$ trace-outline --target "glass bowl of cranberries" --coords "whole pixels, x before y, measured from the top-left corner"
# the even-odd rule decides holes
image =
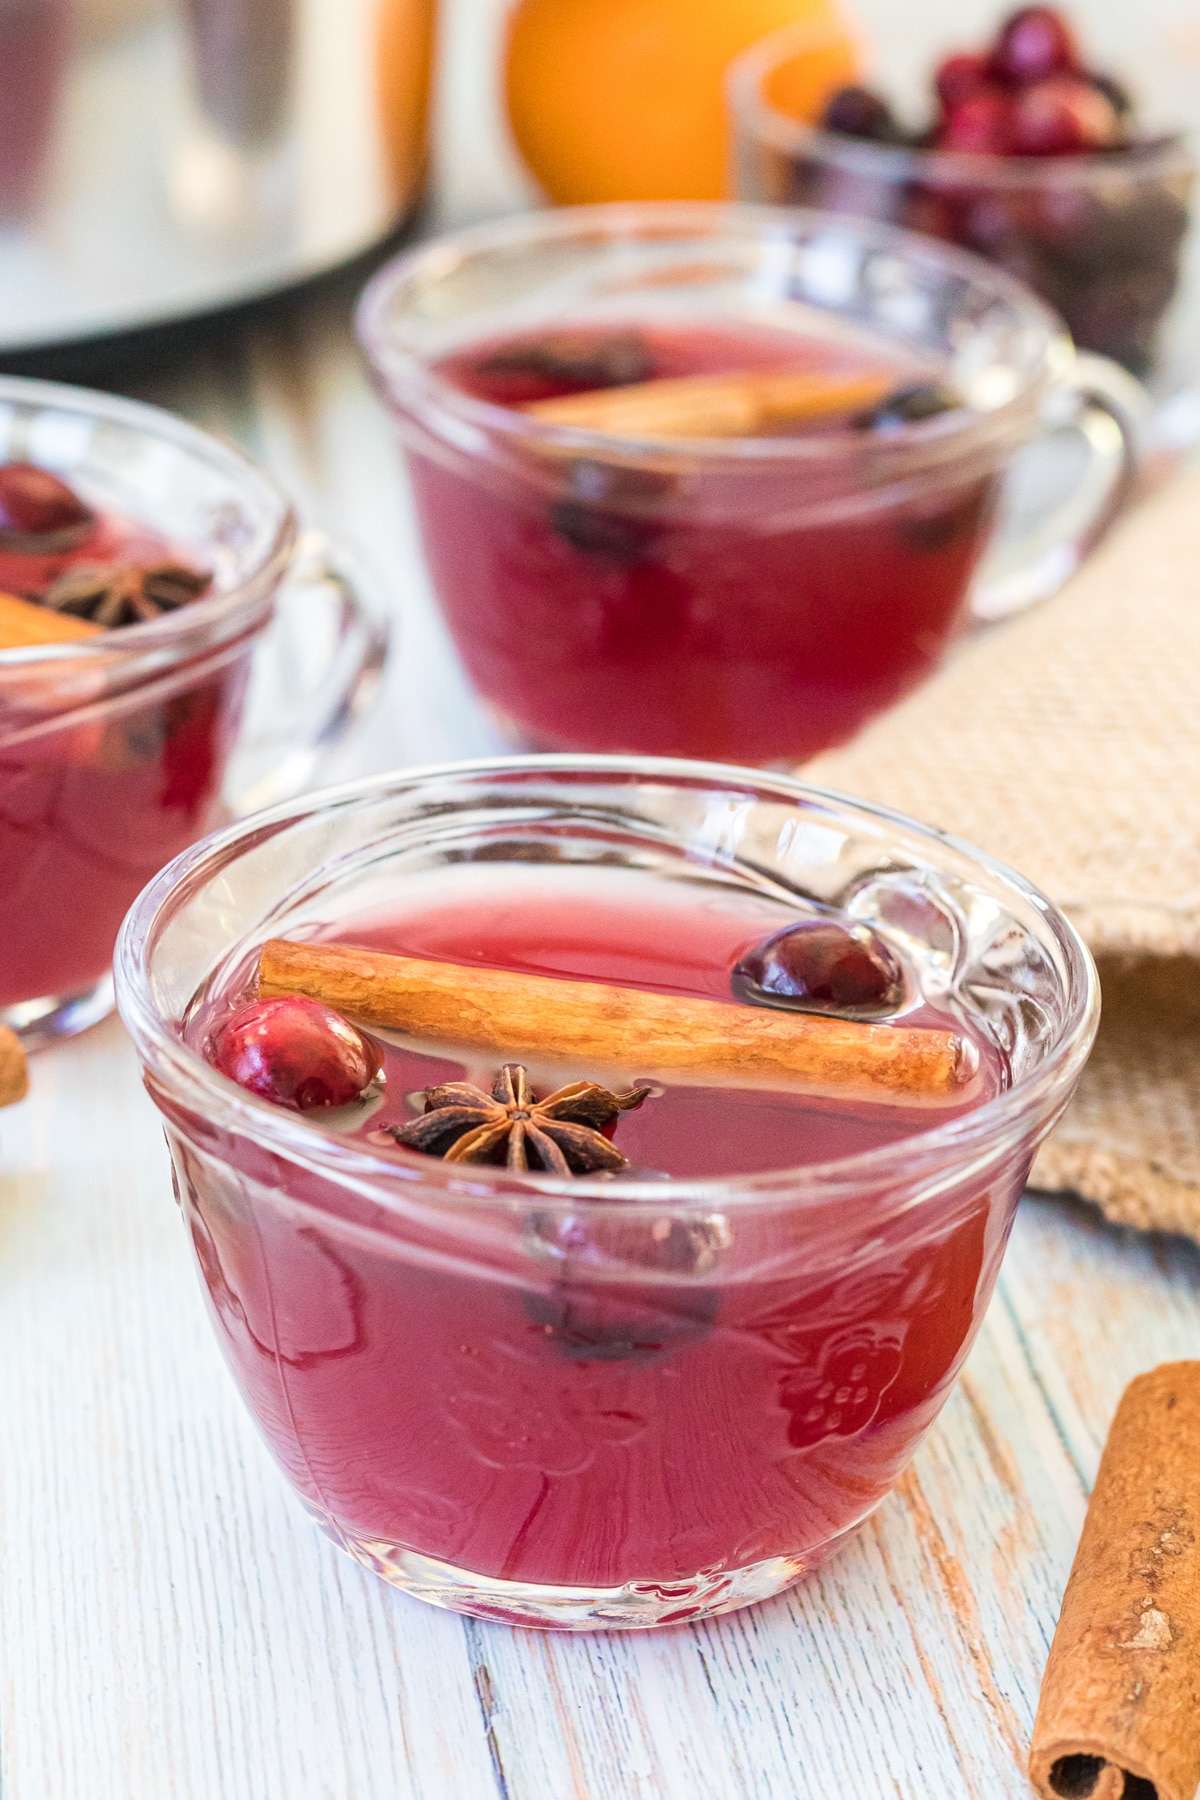
[[[370,606],[310,543],[298,539],[293,509],[268,478],[237,451],[161,411],[94,393],[15,378],[0,378],[0,886],[5,898],[0,937],[0,1018],[33,1045],[90,1025],[111,1006],[110,958],[122,916],[150,875],[232,810],[287,792],[311,769],[314,743],[343,717],[380,662],[385,635]],[[277,670],[286,663],[292,688],[281,693]],[[246,712],[274,713],[260,730]]]
[[[1068,19],[1056,9],[1035,5],[1013,13],[984,47],[948,54],[934,71],[931,117],[909,129],[881,91],[866,86],[840,89],[829,97],[820,124],[803,123],[786,112],[786,73],[808,41],[803,28],[777,33],[743,55],[730,70],[729,92],[734,124],[736,184],[742,198],[796,203],[895,222],[962,245],[1000,264],[1039,292],[1065,319],[1078,346],[1110,356],[1138,375],[1153,364],[1160,326],[1178,285],[1194,178],[1194,158],[1182,134],[1143,129],[1131,94],[1117,77],[1090,67]]]
[[[966,845],[904,818],[743,767],[625,758],[542,757],[394,773],[273,809],[189,849],[148,887],[129,915],[116,956],[119,1003],[167,1131],[179,1201],[216,1333],[243,1397],[304,1508],[339,1547],[387,1581],[431,1603],[519,1624],[580,1630],[673,1624],[770,1598],[822,1562],[881,1504],[944,1403],[986,1311],[1033,1151],[1067,1104],[1097,1028],[1096,971],[1070,924],[1022,879]]]

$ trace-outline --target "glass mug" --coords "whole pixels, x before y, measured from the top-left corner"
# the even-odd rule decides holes
[[[845,739],[931,672],[967,614],[969,589],[985,615],[1008,610],[1058,586],[1108,517],[1132,460],[1142,394],[1134,380],[1098,359],[1077,359],[1058,319],[1026,289],[977,257],[885,227],[794,210],[657,203],[558,210],[478,229],[405,253],[372,280],[360,305],[359,331],[407,453],[424,549],[438,598],[469,676],[507,734],[529,748],[702,755],[755,764],[791,764]],[[866,344],[902,369],[944,370],[972,407],[894,429],[645,443],[552,424],[471,394],[445,374],[445,359],[541,331],[659,329],[680,332],[732,327]],[[1067,428],[1082,439],[1074,483],[1023,544],[1003,546],[1004,567],[981,568],[1009,466],[1032,438]]]
[[[236,450],[158,409],[78,389],[0,377],[0,461],[32,461],[59,474],[100,514],[147,529],[179,554],[214,571],[212,594],[153,620],[88,639],[0,652],[0,887],[4,894],[4,927],[0,935],[0,1018],[32,1045],[85,1028],[111,1008],[110,962],[121,919],[148,877],[220,819],[297,790],[311,776],[317,757],[368,700],[386,651],[387,629],[355,570],[298,532],[294,511],[270,480]],[[248,703],[253,713],[270,712],[251,736],[241,730]]]
[[[742,200],[798,204],[901,225],[962,246],[994,261],[1033,287],[1065,319],[1077,345],[1114,358],[1139,375],[1151,368],[1163,318],[1178,288],[1195,174],[1194,156],[1179,132],[1160,134],[1127,149],[1087,155],[1008,157],[868,143],[806,123],[787,110],[788,87],[828,38],[821,27],[799,26],[773,34],[733,61],[726,84],[732,123],[735,189]]]
[[[1071,925],[1022,879],[966,845],[897,815],[745,769],[662,760],[548,757],[458,765],[372,779],[276,808],[188,850],[147,888],[127,918],[116,958],[119,1003],[166,1126],[180,1202],[219,1339],[249,1409],[304,1506],[341,1549],[397,1586],[438,1605],[516,1623],[578,1629],[670,1624],[758,1601],[787,1588],[841,1543],[889,1492],[946,1398],[986,1310],[1034,1149],[1066,1107],[1097,1029],[1096,970]],[[626,871],[692,917],[747,898],[836,908],[895,936],[922,985],[1008,1061],[1010,1083],[981,1104],[903,1139],[767,1173],[660,1181],[528,1174],[379,1149],[258,1099],[218,1074],[192,1045],[213,983],[239,982],[264,938],[321,932],[394,903],[410,880],[433,892],[498,868],[527,881],[610,882]]]

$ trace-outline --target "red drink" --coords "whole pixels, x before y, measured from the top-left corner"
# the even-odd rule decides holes
[[[249,644],[224,649],[108,699],[108,673],[68,659],[38,668],[14,665],[0,689],[0,879],[6,899],[4,932],[0,934],[0,1008],[86,993],[106,974],[121,920],[135,895],[155,871],[209,827],[245,684]],[[69,549],[41,553],[0,547],[0,591],[34,598],[74,569],[180,562],[179,554],[162,536],[133,521],[102,515],[81,542]]]
[[[71,39],[71,0],[5,0],[0,7],[0,226],[22,217],[36,202],[47,172],[46,164]]]
[[[108,970],[117,931],[133,897],[155,872],[212,824],[221,775],[236,730],[247,673],[248,649],[213,670],[173,678],[115,708],[59,726],[52,721],[0,734],[0,877],[6,896],[6,927],[0,937],[0,1008],[49,996],[65,997],[88,991]]]
[[[108,973],[120,923],[143,883],[212,824],[219,807],[255,804],[311,774],[316,745],[336,741],[381,658],[386,637],[337,554],[296,556],[296,517],[279,491],[237,451],[160,410],[85,390],[14,379],[0,381],[0,886],[6,903],[0,942],[0,1019],[34,1045],[81,1030],[105,1015],[113,1000]],[[253,663],[261,646],[267,673],[288,654],[287,687],[276,684],[240,739],[245,755],[230,782],[228,765]],[[302,605],[305,642],[298,642],[287,616]],[[281,637],[263,643],[281,599]]]
[[[981,1104],[1007,1080],[999,1054],[980,1037],[981,1070],[956,1108],[836,1103],[731,1087],[662,1086],[614,1130],[639,1185],[623,1203],[619,1177],[603,1205],[512,1195],[518,1205],[481,1250],[464,1247],[460,1206],[414,1220],[339,1195],[340,1224],[322,1224],[322,1181],[242,1143],[181,1152],[184,1200],[223,1344],[253,1411],[294,1484],[336,1539],[387,1572],[412,1553],[490,1581],[595,1590],[645,1586],[668,1619],[676,1583],[679,1617],[780,1585],[781,1567],[808,1568],[884,1496],[935,1414],[976,1330],[1028,1165],[1027,1151],[938,1195],[917,1225],[905,1214],[882,1225],[870,1185],[830,1215],[737,1221],[738,1178],[813,1165],[896,1144]],[[464,870],[412,889],[391,909],[328,929],[330,938],[394,953],[609,983],[730,1003],[732,965],[796,914],[767,899],[724,889],[701,899],[687,887],[626,871]],[[490,1087],[498,1059],[463,1064],[389,1044],[384,1102],[353,1134],[379,1148],[384,1124],[411,1118],[425,1087],[465,1077]],[[188,1036],[201,1046],[245,986],[236,968],[218,979],[194,1014]],[[671,1217],[672,1181],[728,1177],[706,1216]],[[913,984],[903,1022],[965,1027],[923,1003]],[[539,1095],[589,1070],[530,1069]]]
[[[925,828],[778,779],[687,764],[518,760],[381,778],[257,819],[186,854],[132,908],[115,959],[119,1000],[168,1131],[177,1186],[222,1344],[253,1415],[311,1514],[355,1558],[414,1595],[471,1613],[568,1628],[644,1626],[721,1611],[780,1592],[827,1553],[883,1498],[938,1410],[984,1313],[1030,1156],[1067,1101],[1096,1027],[1095,974],[1065,920],[1014,876]],[[912,1073],[934,1046],[947,1078]]]
[[[964,611],[985,549],[998,488],[1018,451],[1043,428],[1047,395],[1064,381],[1081,394],[1101,389],[1098,371],[1070,370],[1061,325],[1038,300],[992,266],[925,238],[814,211],[652,202],[542,211],[405,252],[373,279],[359,308],[359,332],[407,453],[432,584],[468,671],[503,728],[536,748],[681,754],[758,763],[795,762],[849,736],[933,669]],[[935,384],[951,403],[935,415],[898,403],[797,431],[765,425],[763,408],[736,405],[704,424],[659,416],[655,431],[602,411],[663,394],[653,378],[723,367],[722,387],[763,392],[765,364],[794,392],[797,370],[855,368],[894,375],[898,387]],[[1054,569],[1073,566],[1099,519],[1075,492],[1019,544],[1008,531],[999,568],[983,569],[977,600],[993,616],[1048,592]],[[513,378],[521,365],[568,378],[574,405]],[[520,410],[540,396],[554,412]],[[1086,459],[1099,475],[1098,436]]]
[[[882,505],[867,492],[881,458],[881,434],[842,418],[813,433],[861,498],[850,506],[832,490],[821,467],[794,462],[699,468],[689,447],[673,445],[674,455],[527,455],[525,468],[500,471],[411,450],[410,461],[426,556],[446,618],[471,678],[499,719],[534,748],[686,754],[753,763],[802,758],[845,738],[931,672],[955,626],[990,523],[995,473],[968,466],[962,479]],[[439,375],[474,397],[508,407],[614,384],[606,372],[606,346],[632,346],[616,382],[763,369],[844,372],[892,370],[897,389],[930,378],[929,368],[879,345],[853,345],[734,320],[719,323],[554,331],[577,344],[580,374],[539,371],[537,338],[476,346],[440,365]]]

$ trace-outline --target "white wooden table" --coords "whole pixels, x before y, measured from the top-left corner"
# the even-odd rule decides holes
[[[1126,1380],[1163,1359],[1200,1354],[1200,1248],[1108,1230],[1087,1210],[1026,1198],[994,1303],[961,1383],[898,1491],[838,1560],[800,1589],[758,1609],[649,1636],[538,1636],[440,1614],[388,1589],[322,1540],[289,1496],[239,1403],[208,1326],[171,1189],[162,1135],[119,1024],[37,1058],[30,1100],[0,1118],[0,1798],[7,1800],[785,1800],[1025,1796],[1024,1756],[1046,1650],[1106,1428]],[[402,630],[384,704],[335,772],[482,752],[493,746],[446,649],[420,568],[398,460],[364,383],[345,325],[347,292],[335,287],[272,323],[235,327],[135,388],[243,441],[288,483],[309,519],[365,544],[391,584]],[[470,179],[443,184],[462,211]]]

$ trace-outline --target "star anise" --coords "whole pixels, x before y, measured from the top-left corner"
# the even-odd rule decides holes
[[[64,571],[38,601],[48,609],[80,617],[107,628],[152,621],[201,597],[211,587],[212,573],[181,564],[166,562],[158,564],[77,565]]]
[[[621,1112],[640,1107],[650,1090],[642,1088],[618,1095],[598,1084],[580,1080],[538,1101],[531,1092],[524,1066],[512,1064],[503,1067],[490,1096],[469,1083],[448,1083],[425,1091],[425,1115],[405,1125],[385,1127],[398,1144],[457,1164],[505,1164],[515,1171],[539,1170],[560,1175],[580,1175],[628,1168],[628,1160],[602,1132]]]

